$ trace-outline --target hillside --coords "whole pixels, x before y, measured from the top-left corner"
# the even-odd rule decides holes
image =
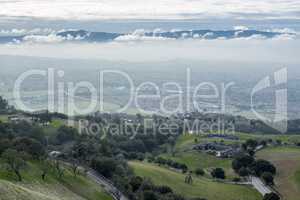
[[[275,178],[275,187],[282,195],[284,200],[295,200],[296,196],[300,197],[300,148],[292,147],[277,147],[265,149],[258,153],[257,156],[264,159],[271,161],[276,167],[278,171],[277,175]]]
[[[91,180],[82,175],[77,175],[77,177],[74,176],[69,169],[65,168],[64,176],[60,180],[55,173],[51,171],[47,176],[45,181],[42,180],[41,177],[40,165],[35,162],[30,162],[27,167],[27,169],[22,171],[22,175],[25,179],[21,182],[17,182],[16,177],[12,174],[1,168],[0,173],[0,200],[68,200],[93,200],[97,199],[106,200],[113,200],[109,195],[105,193],[101,187]]]
[[[275,141],[279,140],[283,143],[292,144],[296,143],[300,141],[300,135],[267,135],[255,134],[237,133],[235,135],[240,139],[236,140],[232,140],[224,138],[209,138],[204,135],[183,135],[178,138],[176,142],[175,149],[175,155],[173,156],[169,153],[165,154],[161,154],[162,157],[176,161],[180,163],[185,163],[191,170],[195,170],[197,168],[201,168],[209,171],[210,168],[216,167],[220,167],[224,169],[228,178],[231,179],[235,177],[236,175],[232,169],[231,162],[232,164],[232,158],[218,158],[212,155],[198,151],[192,150],[191,147],[196,144],[195,141],[196,139],[198,143],[204,143],[215,142],[227,144],[233,144],[240,145],[245,142],[249,139],[258,140],[271,140]]]
[[[251,187],[220,183],[206,178],[194,178],[193,184],[191,185],[184,183],[185,175],[159,166],[143,162],[131,162],[129,163],[133,168],[135,173],[140,176],[150,178],[155,184],[162,185],[167,185],[180,194],[190,197],[199,197],[216,200],[231,200],[235,199],[246,200],[261,200],[261,195]]]
[[[219,142],[222,141],[228,144],[237,143],[241,143],[245,141],[243,140],[236,141],[217,138],[208,138],[204,136],[188,135],[182,135],[177,139],[175,147],[175,156],[169,153],[160,155],[162,157],[166,159],[170,159],[176,161],[180,163],[185,163],[190,170],[194,170],[198,168],[201,168],[209,172],[211,168],[220,167],[224,169],[226,173],[226,176],[229,180],[237,176],[233,171],[231,166],[232,160],[231,158],[218,158],[214,155],[210,155],[206,153],[194,150],[193,151],[191,147],[196,144],[195,139],[197,140],[197,143],[215,142],[215,141]]]

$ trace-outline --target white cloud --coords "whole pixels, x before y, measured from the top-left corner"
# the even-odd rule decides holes
[[[150,0],[152,1],[144,0],[63,0],[20,0],[16,1],[0,0],[0,16],[15,17],[27,17],[74,20],[75,19],[85,20],[98,19],[176,19],[197,18],[213,16],[218,17],[236,17],[241,18],[245,17],[274,18],[300,18],[299,14],[300,10],[300,0],[210,0]]]
[[[163,30],[157,29],[153,30],[154,36],[146,36],[145,34],[147,31],[143,29],[137,29],[132,33],[120,36],[115,39],[115,41],[152,41],[169,40],[173,40],[170,38],[162,37],[154,35],[157,33],[159,33]]]
[[[65,40],[63,37],[58,36],[54,34],[49,34],[51,35],[29,35],[24,37],[23,40],[23,41],[33,43],[54,43],[61,42]]]
[[[83,37],[78,36],[74,37],[70,35],[67,35],[67,37],[63,37],[55,34],[53,33],[54,34],[44,35],[28,35],[23,38],[23,42],[32,43],[59,43],[65,41],[78,41],[84,39]]]
[[[281,34],[283,35],[279,35],[271,39],[274,40],[294,40],[297,36],[296,35],[286,34]]]
[[[47,28],[42,28],[44,29],[38,28],[34,28],[36,29],[29,29],[31,30],[23,29],[14,29],[8,30],[6,29],[0,30],[0,36],[16,36],[28,34],[52,34],[50,33],[54,34],[55,32],[54,30]]]
[[[245,30],[249,30],[249,28],[245,26],[236,26],[235,25],[234,30],[240,30],[244,31]]]
[[[255,40],[253,41],[258,40],[264,40],[268,39],[268,38],[262,35],[258,34],[255,34],[249,37],[245,37],[235,38],[232,40]]]
[[[13,29],[11,30],[0,30],[0,34],[1,36],[4,35],[21,35],[26,33],[26,30],[24,29]]]
[[[280,29],[273,29],[268,31],[281,33],[288,34],[292,34],[290,33],[295,34],[299,34],[299,33],[292,29],[288,28],[284,28]]]

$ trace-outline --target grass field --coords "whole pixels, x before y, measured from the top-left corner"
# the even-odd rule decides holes
[[[8,122],[8,119],[9,115],[0,115],[0,121],[3,122]]]
[[[99,200],[97,199],[106,200],[113,200],[109,195],[105,193],[101,187],[92,181],[81,175],[74,177],[72,173],[67,169],[65,169],[64,176],[62,179],[59,179],[56,174],[52,171],[51,171],[44,182],[41,178],[41,172],[39,164],[31,162],[26,169],[22,171],[22,175],[24,180],[21,182],[17,182],[14,174],[6,172],[2,167],[0,171],[0,200]]]
[[[300,195],[300,148],[292,147],[278,147],[274,148],[270,148],[258,152],[257,157],[265,159],[271,161],[276,167],[278,171],[278,174],[275,179],[275,183],[278,190],[283,196],[285,200],[293,200],[297,199]]]
[[[180,173],[175,172],[159,166],[147,163],[137,162],[129,162],[130,166],[133,168],[135,173],[140,176],[150,178],[155,184],[160,185],[167,185],[171,187],[175,192],[184,196],[192,198],[199,197],[206,198],[209,200],[261,200],[261,195],[257,191],[250,187],[246,186],[241,186],[216,182],[210,179],[204,178],[198,178],[194,177],[193,185],[184,184],[185,175]]]
[[[190,170],[194,170],[197,168],[202,168],[207,171],[211,168],[220,167],[224,169],[226,173],[227,178],[230,179],[237,176],[234,172],[231,167],[232,159],[226,159],[218,158],[214,156],[199,152],[195,151],[191,151],[192,145],[196,144],[194,139],[197,139],[197,143],[218,142],[222,142],[226,144],[240,144],[244,143],[248,139],[252,139],[259,140],[264,139],[281,140],[282,142],[295,144],[294,143],[300,140],[300,135],[264,135],[256,134],[236,133],[235,135],[239,137],[239,140],[233,140],[222,138],[209,138],[204,135],[192,135],[190,134],[182,135],[178,138],[175,147],[175,151],[176,153],[174,157],[170,154],[162,154],[161,156],[167,159],[171,159],[181,163],[185,163],[189,168]]]
[[[196,137],[198,142],[211,142],[219,140],[215,138],[207,138],[203,136],[187,135],[182,135],[177,140],[175,148],[176,153],[173,157],[171,154],[162,154],[161,156],[167,159],[171,159],[180,163],[184,163],[188,166],[190,170],[195,170],[196,168],[200,168],[204,169],[208,171],[212,168],[220,167],[224,169],[226,173],[227,178],[231,179],[232,178],[236,176],[234,172],[231,167],[232,159],[228,159],[218,158],[212,155],[205,153],[192,150],[191,151],[191,146],[195,144]],[[237,141],[227,140],[227,142],[235,142]],[[226,140],[223,141],[226,142]]]
[[[218,158],[212,155],[195,151],[192,151],[188,152],[180,152],[178,153],[173,157],[168,154],[164,154],[163,157],[171,159],[177,161],[181,163],[185,163],[188,167],[189,165],[189,169],[194,170],[197,168],[209,168],[214,167],[231,168],[231,159],[226,159]]]
[[[56,119],[52,120],[52,121],[50,125],[54,127],[54,128],[58,128],[64,125],[65,125],[65,124],[64,120]]]
[[[226,174],[226,178],[231,179],[236,176],[231,166],[232,161],[233,160],[229,159],[218,158],[212,155],[195,151],[192,151],[188,152],[182,152],[176,153],[175,157],[170,155],[171,154],[165,154],[161,155],[162,157],[176,161],[180,163],[183,163],[187,165],[189,169],[193,171],[198,168],[204,169],[204,170],[208,171],[212,168],[220,167],[224,169]]]

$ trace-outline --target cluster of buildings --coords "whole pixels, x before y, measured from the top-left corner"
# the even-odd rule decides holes
[[[208,142],[210,143],[205,143],[194,145],[193,149],[199,151],[200,151],[213,155],[220,158],[231,158],[237,155],[241,152],[241,148],[237,146],[232,145],[228,145],[220,143],[212,142]]]

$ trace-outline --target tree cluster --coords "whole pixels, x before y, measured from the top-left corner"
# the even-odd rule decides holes
[[[276,175],[276,168],[273,164],[268,161],[261,159],[255,160],[252,156],[245,154],[241,154],[234,159],[232,163],[232,167],[240,176],[245,177],[245,176],[254,175],[260,177],[268,184],[272,185],[273,183],[273,176]]]
[[[170,159],[166,159],[161,157],[156,157],[158,158],[151,158],[147,160],[150,162],[151,162],[161,165],[166,165],[166,166],[180,170],[184,173],[186,173],[188,170],[188,168],[186,164],[180,163]]]

